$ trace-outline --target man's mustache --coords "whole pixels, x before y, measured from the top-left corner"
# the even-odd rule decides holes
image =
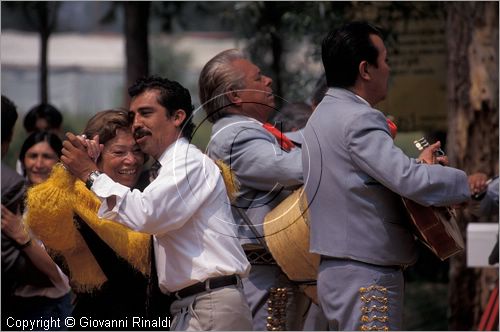
[[[134,137],[135,139],[139,139],[140,138],[148,135],[152,135],[152,133],[148,130],[141,128],[140,128],[134,131]]]

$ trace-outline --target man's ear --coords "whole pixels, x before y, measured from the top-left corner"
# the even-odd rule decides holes
[[[242,103],[242,99],[240,93],[240,91],[235,90],[231,90],[227,93],[227,97],[232,104],[234,104],[238,105]]]
[[[366,80],[370,80],[371,78],[370,71],[369,73],[369,68],[370,64],[366,61],[361,61],[358,68],[359,74],[362,79]]]
[[[179,109],[175,111],[173,116],[172,117],[174,124],[176,127],[180,127],[183,122],[186,118],[186,113],[183,109]]]

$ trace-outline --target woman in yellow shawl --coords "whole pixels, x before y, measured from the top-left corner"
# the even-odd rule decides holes
[[[77,296],[73,317],[91,317],[97,319],[123,319],[134,316],[148,317],[152,315],[151,296],[158,293],[152,253],[151,236],[135,232],[119,224],[96,217],[100,202],[82,181],[76,179],[58,163],[47,181],[31,189],[28,193],[28,213],[27,221],[31,228],[54,253],[63,256],[68,267],[71,284]],[[101,148],[97,157],[97,164],[100,170],[110,176],[113,180],[129,187],[143,189],[147,184],[146,176],[141,177],[141,173],[146,157],[135,142],[131,132],[128,112],[124,110],[107,110],[98,113],[90,119],[84,131],[84,136],[99,139]],[[95,148],[95,144],[89,144],[89,155]]]

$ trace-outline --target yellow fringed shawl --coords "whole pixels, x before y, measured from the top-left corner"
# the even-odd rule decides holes
[[[225,184],[227,193],[231,203],[234,203],[238,195],[240,184],[233,171],[227,164],[220,159],[216,160],[215,159],[215,163],[219,168]]]
[[[83,182],[74,178],[61,164],[56,164],[48,180],[29,189],[27,195],[27,214],[26,221],[34,234],[44,242],[45,246],[64,257],[68,266],[72,285],[77,291],[88,292],[100,288],[107,279],[98,264],[79,232],[73,218],[74,213],[78,214],[96,233],[103,240],[121,257],[128,261],[132,266],[143,274],[148,276],[150,272],[150,235],[133,231],[126,227],[113,221],[98,218],[97,213],[100,203],[99,199],[89,190],[85,186]]]

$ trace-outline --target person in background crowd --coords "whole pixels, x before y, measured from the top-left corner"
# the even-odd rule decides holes
[[[477,172],[468,176],[468,179],[472,195],[473,201],[478,202],[477,206],[473,207],[473,213],[477,216],[490,216],[499,213],[499,179],[498,175],[489,179],[485,173]],[[499,262],[499,245],[498,234],[497,237],[497,241],[490,254],[488,261],[491,266]]]
[[[273,120],[276,125],[281,127],[281,131],[291,140],[300,147],[303,142],[303,134],[302,132],[310,116],[322,99],[327,90],[326,79],[324,73],[316,82],[311,99],[311,106],[304,102],[300,102],[285,104],[277,113]]]
[[[24,196],[24,179],[18,174],[13,172],[13,171],[9,166],[4,163],[4,158],[7,154],[13,137],[14,127],[18,117],[17,108],[11,100],[2,95],[1,100],[1,111],[2,109],[1,123],[2,127],[1,132],[1,138],[2,148],[1,152],[2,164],[2,203],[10,210],[15,213],[19,212],[21,202]]]
[[[498,213],[499,203],[499,186],[498,175],[492,178],[488,178],[486,174],[481,172],[477,172],[468,176],[468,179],[473,199],[480,202],[479,207],[477,214],[486,216]]]
[[[27,184],[30,186],[42,183],[43,181],[47,180],[53,167],[59,160],[62,148],[62,142],[57,135],[43,131],[36,131],[28,136],[21,147],[19,158],[23,174],[26,178]]]
[[[31,108],[25,116],[24,115],[23,125],[26,132],[29,135],[37,131],[44,131],[49,132],[55,134],[60,138],[62,138],[62,128],[63,116],[61,112],[51,104],[42,103]],[[20,160],[16,165],[16,171],[22,175],[23,173]]]
[[[28,233],[24,225],[20,214],[22,202],[25,192],[25,180],[2,162],[2,216],[1,220],[2,238],[2,330],[20,329],[12,323],[17,319],[59,319],[63,322],[65,318],[71,314],[70,289],[67,278],[47,253],[42,245]],[[16,106],[6,97],[2,95],[2,160],[7,152],[12,138],[14,126],[18,116]],[[51,326],[51,330],[65,330],[67,326],[62,323]]]
[[[273,119],[274,125],[278,128],[291,140],[296,144],[300,146],[303,140],[302,134],[302,130],[305,126],[313,110],[310,105],[304,102],[287,103],[278,111],[276,115]]]
[[[47,131],[55,134],[61,137],[62,131],[61,133],[62,128],[63,116],[61,112],[51,104],[42,103],[33,107],[28,112],[24,117],[23,125],[26,132],[30,134],[36,131]]]
[[[367,22],[351,22],[327,34],[322,44],[322,59],[329,88],[325,96],[310,118],[304,130],[305,143],[302,151],[306,192],[309,204],[310,228],[310,251],[321,255],[318,277],[318,293],[320,305],[329,322],[329,330],[402,330],[404,280],[403,268],[416,262],[417,256],[414,236],[408,227],[407,214],[402,203],[401,195],[425,206],[447,206],[467,201],[471,198],[466,174],[461,170],[437,164],[447,164],[447,158],[434,156],[440,145],[439,141],[423,150],[418,159],[407,157],[394,143],[386,116],[373,107],[386,97],[390,70],[387,53],[380,30]]]
[[[293,132],[297,131],[301,129],[306,125],[307,121],[312,113],[311,106],[304,102],[286,103],[277,113],[273,118],[273,120],[277,127],[284,133]]]

